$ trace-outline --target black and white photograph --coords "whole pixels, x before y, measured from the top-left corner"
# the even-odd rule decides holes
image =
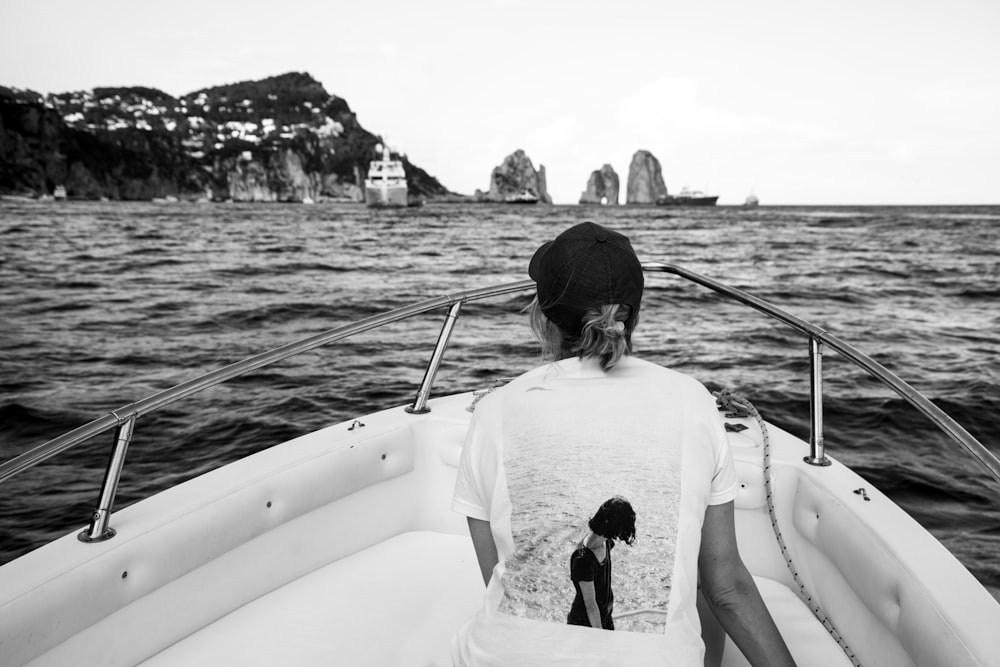
[[[1000,2],[840,2],[836,3],[519,0],[235,3],[36,0],[0,6],[0,666],[385,667],[1000,667]]]

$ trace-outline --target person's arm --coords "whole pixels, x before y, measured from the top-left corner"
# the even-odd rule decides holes
[[[726,635],[725,631],[716,618],[706,599],[699,581],[697,597],[697,608],[702,630],[701,634],[705,649],[704,667],[721,667],[724,653]]]
[[[578,581],[582,598],[587,612],[589,622],[593,628],[603,629],[601,614],[596,598],[595,586],[593,581]]]
[[[753,666],[794,666],[795,662],[766,607],[753,579],[739,555],[735,534],[734,503],[708,506],[703,524],[699,557],[699,572],[706,601],[717,619]]]
[[[496,545],[492,535],[490,522],[483,520],[467,517],[469,529],[481,573],[485,584],[488,585],[494,568],[498,562],[498,554]]]

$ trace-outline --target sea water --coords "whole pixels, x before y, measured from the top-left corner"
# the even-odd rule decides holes
[[[357,205],[283,205],[81,202],[0,202],[0,460],[8,458],[118,407],[242,358],[379,312],[451,291],[523,279],[532,250],[575,222],[593,220],[628,234],[642,260],[672,262],[746,290],[825,328],[879,361],[929,397],[996,453],[1000,447],[1000,207],[786,207],[678,209],[650,207],[437,205],[398,210],[371,210]],[[433,315],[323,347],[180,402],[139,419],[119,492],[118,508],[193,476],[315,428],[412,400],[444,315]],[[933,532],[985,584],[1000,596],[1000,489],[970,458],[891,392],[829,351],[824,357],[827,452],[871,481]],[[726,388],[749,395],[767,419],[805,438],[809,428],[808,343],[783,325],[674,277],[649,275],[635,347],[638,355],[693,375],[713,389]],[[86,524],[96,500],[111,438],[107,434],[0,484],[0,563]],[[538,364],[538,354],[521,311],[531,296],[518,295],[466,306],[436,384],[436,393],[481,389]]]

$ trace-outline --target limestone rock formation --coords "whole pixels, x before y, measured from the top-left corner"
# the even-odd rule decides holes
[[[553,204],[551,197],[547,191],[547,183],[545,166],[540,164],[538,170],[538,177],[539,199],[541,203],[549,204]]]
[[[579,204],[601,204],[618,205],[620,183],[618,176],[610,164],[604,164],[600,170],[596,170],[591,173],[585,190],[580,196]]]
[[[335,174],[324,174],[306,169],[301,155],[293,150],[286,148],[256,157],[232,159],[220,162],[220,171],[226,174],[226,190],[223,198],[244,202],[298,202],[310,199],[314,201],[327,198],[357,201],[363,201],[363,191],[354,184],[340,184]]]
[[[647,150],[638,150],[634,155],[629,170],[626,204],[654,204],[659,200],[666,198],[668,194],[659,161]]]
[[[523,150],[519,149],[504,159],[503,163],[495,168],[491,175],[489,192],[485,196],[485,200],[493,202],[505,202],[516,201],[518,197],[531,196],[536,197],[539,203],[551,204],[552,200],[547,192],[545,170],[543,165],[536,171],[530,159]]]

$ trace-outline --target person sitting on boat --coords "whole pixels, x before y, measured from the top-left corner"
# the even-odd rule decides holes
[[[569,624],[614,630],[611,552],[617,539],[630,546],[635,541],[635,512],[628,500],[616,496],[605,501],[588,523],[591,532],[577,545],[570,557],[570,572],[576,595],[566,619]]]
[[[738,552],[733,521],[738,484],[721,417],[710,393],[696,379],[632,356],[632,336],[638,322],[644,283],[642,267],[627,237],[591,221],[567,229],[535,251],[527,270],[538,286],[528,317],[548,361],[486,396],[476,404],[459,465],[452,508],[467,517],[475,553],[486,587],[483,608],[464,624],[451,643],[455,665],[703,665],[705,653],[698,613],[699,581],[713,613],[753,665],[790,665],[795,664]],[[608,497],[627,496],[642,520],[628,559],[622,559],[616,579],[617,632],[600,632],[566,622],[565,610],[572,602],[565,581],[565,554],[573,548],[578,518]]]

